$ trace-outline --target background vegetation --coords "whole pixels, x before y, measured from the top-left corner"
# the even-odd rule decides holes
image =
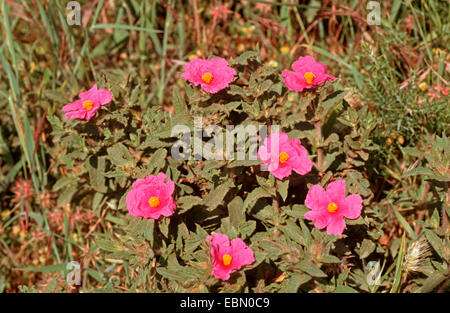
[[[113,1],[81,1],[82,25],[67,25],[65,1],[5,1],[1,1],[0,88],[0,291],[76,292],[80,291],[199,292],[439,292],[449,291],[450,258],[448,217],[450,213],[450,159],[448,85],[450,62],[448,51],[450,5],[448,1],[380,1],[381,25],[367,25],[367,1],[240,1]],[[192,125],[194,115],[202,115],[204,123],[221,125],[277,124],[292,137],[299,138],[309,151],[315,165],[309,176],[292,175],[289,180],[275,182],[267,172],[260,172],[258,162],[216,161],[176,161],[169,156],[175,138],[169,138],[172,125],[180,124]],[[328,236],[303,218],[305,193],[312,184],[325,184],[337,178],[346,178],[348,192],[357,192],[365,199],[362,217],[349,223],[343,237]],[[134,179],[165,171],[176,182],[176,215],[156,221],[132,218],[126,211],[124,197]],[[213,231],[243,238],[255,252],[256,262],[244,271],[236,272],[227,283],[212,278],[205,236]],[[240,75],[229,90],[212,97],[185,83],[180,76],[184,63],[195,57],[224,56]],[[340,80],[306,96],[288,92],[279,74],[300,56],[309,54],[329,66],[329,71]],[[64,119],[61,108],[95,83],[112,91],[115,100],[89,123]],[[82,286],[66,286],[67,264],[75,260],[82,265]],[[365,267],[369,261],[379,261],[382,267],[381,285],[368,286]]]

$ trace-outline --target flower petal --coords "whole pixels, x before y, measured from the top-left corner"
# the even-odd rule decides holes
[[[326,210],[327,206],[331,202],[327,194],[323,188],[319,185],[313,185],[308,191],[305,201],[305,205],[309,208],[313,210],[317,210],[322,211]]]
[[[361,215],[362,205],[362,199],[360,195],[356,194],[352,194],[347,197],[341,202],[341,206],[340,210],[344,217],[351,219],[355,219],[359,217]]]
[[[80,119],[84,119],[86,115],[86,111],[84,110],[85,111],[79,110],[81,111],[73,111],[67,112],[64,116],[67,118],[73,118]]]
[[[342,234],[344,230],[346,225],[344,219],[342,218],[337,215],[332,218],[329,219],[329,222],[327,228],[327,234],[341,235]]]
[[[328,215],[321,211],[317,210],[313,210],[306,212],[304,215],[305,218],[314,222],[314,226],[318,228],[319,229],[321,229],[327,226],[328,224]]]
[[[96,93],[98,88],[96,83],[94,83],[94,85],[87,91],[80,93],[79,96],[80,99],[90,98],[91,97]]]
[[[240,238],[234,238],[236,239],[231,240],[231,248],[233,259],[233,260],[232,264],[234,269],[238,270],[242,268],[244,266],[249,265],[255,262],[254,254],[250,247],[247,246],[244,241]]]
[[[341,202],[342,201],[343,201],[345,197],[346,187],[346,181],[344,180],[337,180],[327,185],[326,193],[331,201],[331,202],[335,202],[339,206]]]
[[[284,79],[285,83],[285,84],[290,90],[299,92],[303,91],[303,89],[312,87],[311,86],[311,84],[309,87],[305,80],[299,73],[290,71],[282,71],[282,75]]]

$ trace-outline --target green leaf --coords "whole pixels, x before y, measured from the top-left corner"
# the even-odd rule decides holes
[[[126,146],[121,143],[119,143],[107,149],[108,156],[109,156],[112,163],[118,166],[121,166],[126,165],[132,163],[133,159],[133,158]]]
[[[103,273],[94,270],[90,268],[84,268],[84,271],[90,275],[90,276],[96,280],[101,283],[104,283],[106,280],[103,274]]]
[[[246,220],[245,213],[245,211],[243,207],[244,206],[244,202],[241,197],[237,196],[228,204],[228,211],[230,219],[230,223],[237,229],[238,229],[240,224]]]
[[[71,185],[77,181],[75,178],[71,177],[60,177],[53,186],[52,189],[52,191],[57,191],[62,188],[68,186],[66,185]]]
[[[272,197],[264,188],[260,187],[259,187],[255,189],[248,194],[244,202],[243,210],[247,211],[247,210],[252,208],[256,203],[258,199],[265,197]]]
[[[341,285],[337,287],[334,292],[337,293],[358,293],[358,291],[348,286],[342,285]]]
[[[280,292],[285,293],[296,293],[298,292],[298,288],[303,284],[311,280],[312,278],[310,275],[302,273],[293,273],[287,280],[287,285],[280,290]]]
[[[249,60],[256,58],[260,57],[259,56],[256,51],[246,51],[237,58],[230,63],[233,65],[248,65]]]
[[[161,268],[157,268],[156,271],[165,278],[169,279],[170,280],[175,280],[180,282],[184,282],[186,279],[184,276],[180,275],[177,271],[173,270],[169,270],[164,268],[159,267]]]
[[[78,190],[78,186],[76,185],[74,185],[64,190],[60,195],[57,200],[57,205],[60,207],[66,204],[70,203],[74,195]]]
[[[58,264],[41,267],[30,267],[20,268],[16,268],[16,270],[26,271],[35,272],[54,272],[65,271],[67,267],[67,263],[61,263],[63,264]]]
[[[415,234],[412,228],[411,227],[401,214],[394,208],[393,209],[393,210],[397,218],[403,227],[408,233],[413,240],[415,240],[417,239]]]
[[[180,214],[185,212],[189,210],[194,206],[203,204],[203,199],[197,196],[193,196],[189,195],[190,196],[185,196],[178,198],[177,202],[180,209],[178,212]]]
[[[127,225],[127,223],[124,219],[117,217],[114,216],[108,213],[105,217],[106,220],[110,221],[115,224],[123,226]]]
[[[151,246],[153,246],[154,238],[154,227],[155,221],[152,219],[144,219],[142,223],[143,223],[143,234],[144,238],[148,240]]]
[[[166,162],[167,150],[163,148],[161,148],[156,151],[153,154],[150,158],[148,164],[148,168],[152,171],[158,171],[163,168],[164,168]]]
[[[376,246],[376,245],[373,241],[366,239],[364,239],[361,245],[361,247],[359,251],[360,258],[362,259],[366,258],[375,250]]]
[[[106,165],[105,162],[105,158],[101,157],[97,159],[97,168],[94,168],[91,164],[90,160],[91,162],[92,157],[90,157],[85,164],[87,165],[90,181],[91,186],[97,191],[103,193],[107,192],[107,188],[105,185],[105,179],[106,181],[104,174]]]
[[[266,240],[262,240],[264,241],[259,242],[259,247],[263,249],[264,249],[267,254],[267,257],[273,260],[279,259],[278,258],[278,257],[286,252],[280,249],[280,246],[271,241]]]
[[[248,237],[255,231],[256,227],[256,222],[253,220],[249,220],[251,221],[241,222],[238,228],[241,235],[242,239],[246,239]]]
[[[340,263],[343,261],[338,258],[338,257],[331,255],[321,255],[318,259],[320,262],[325,263]]]
[[[422,167],[417,167],[413,169],[406,172],[402,175],[402,177],[406,177],[419,175],[426,176],[433,176],[435,175],[433,171],[431,169]]]
[[[218,205],[222,204],[224,198],[230,189],[231,183],[228,182],[221,185],[220,185],[208,194],[205,199],[205,205],[211,210],[215,209]]]
[[[318,115],[321,119],[324,119],[329,115],[330,111],[334,110],[338,105],[342,103],[342,101],[344,98],[345,94],[343,91],[339,90],[328,96],[326,100],[320,103],[317,111]]]
[[[184,100],[182,97],[178,88],[174,88],[173,91],[173,102],[176,114],[184,113],[187,113],[186,105]]]
[[[396,270],[394,278],[394,281],[391,288],[390,293],[396,293],[399,291],[401,280],[401,275],[403,270],[402,267],[405,248],[405,233],[403,233],[400,249],[397,257],[396,264]]]
[[[158,227],[159,225],[159,229],[163,235],[167,238],[169,237],[169,227],[170,219],[163,219],[159,222]]]
[[[290,220],[286,220],[286,226],[282,226],[281,230],[287,237],[301,245],[306,246],[306,243],[303,234],[300,227],[297,224]]]
[[[327,277],[327,275],[315,264],[308,260],[302,260],[298,265],[298,266],[300,269],[313,277]]]
[[[284,212],[290,216],[291,216],[298,219],[303,219],[306,212],[311,211],[304,205],[296,204],[295,203],[290,211],[287,206],[286,208],[285,206]]]
[[[104,239],[99,239],[94,243],[101,249],[110,252],[115,252],[119,250],[117,244],[114,242],[110,240]]]
[[[443,243],[441,239],[432,231],[427,229],[425,229],[425,234],[428,241],[436,252],[438,253],[441,258],[444,258],[443,251]]]
[[[420,293],[428,293],[433,291],[437,286],[441,285],[443,281],[448,279],[448,275],[443,275],[443,274],[439,272],[435,272],[429,277],[425,280],[422,286],[418,291]]]
[[[286,180],[282,181],[277,180],[277,185],[278,191],[281,196],[284,202],[285,201],[286,201],[288,195],[289,181],[287,178]]]

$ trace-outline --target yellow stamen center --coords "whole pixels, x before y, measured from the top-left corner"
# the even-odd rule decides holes
[[[306,81],[307,84],[311,84],[315,78],[316,76],[311,72],[306,72],[304,75],[304,77]]]
[[[281,152],[279,155],[279,162],[283,164],[284,162],[285,164],[290,157],[289,154],[285,152]]]
[[[333,203],[329,203],[327,208],[328,212],[333,213],[335,213],[338,209],[338,205],[336,203],[332,202]]]
[[[202,79],[206,84],[210,84],[213,79],[213,75],[210,73],[208,72],[202,75]]]
[[[232,256],[230,255],[226,254],[224,255],[223,256],[223,264],[224,266],[228,266],[230,265],[232,260]]]
[[[157,197],[151,197],[149,200],[149,205],[154,208],[159,206],[160,204],[160,199]]]
[[[93,106],[93,102],[91,100],[88,100],[84,101],[82,105],[83,105],[83,106],[87,111],[91,110]]]

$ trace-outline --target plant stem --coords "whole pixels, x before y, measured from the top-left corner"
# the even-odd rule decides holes
[[[321,146],[320,147],[320,143],[322,136],[322,123],[321,121],[317,121],[315,124],[315,128],[317,132],[318,143],[317,152],[317,165],[319,173],[322,174],[323,162],[323,150]]]

